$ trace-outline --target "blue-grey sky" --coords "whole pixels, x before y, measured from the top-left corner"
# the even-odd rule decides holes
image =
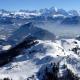
[[[0,0],[0,9],[13,10],[27,9],[33,10],[34,9],[48,8],[52,7],[53,6],[58,8],[62,8],[68,10],[75,9],[79,10],[80,8],[80,0]]]

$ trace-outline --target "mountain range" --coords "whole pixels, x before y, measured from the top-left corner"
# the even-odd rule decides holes
[[[53,8],[36,10],[31,11],[27,10],[13,11],[0,10],[0,80],[80,80],[80,26],[79,28],[80,20],[80,14],[78,11],[74,10],[66,11],[62,9],[59,9],[52,7]]]
[[[14,18],[18,18],[16,19],[22,18],[20,19],[34,20],[41,21],[39,20],[44,21],[50,21],[57,22],[61,24],[70,24],[68,25],[73,24],[79,24],[80,22],[80,15],[79,11],[73,10],[67,11],[63,9],[58,9],[54,7],[52,7],[48,9],[47,8],[38,10],[32,10],[34,11],[25,10],[13,11],[9,11],[3,10],[5,9],[0,10],[0,18],[1,16],[0,21],[2,23],[11,23],[11,19]]]
[[[25,16],[29,15],[40,16],[38,15],[51,16],[55,17],[58,16],[65,16],[63,17],[70,16],[79,16],[80,15],[79,11],[75,10],[65,11],[67,10],[62,9],[58,9],[54,7],[52,7],[48,9],[47,8],[38,10],[31,10],[33,11],[26,10],[12,11],[7,11],[3,9],[0,10],[0,15],[7,16],[7,15],[11,16],[11,14],[14,15],[18,15]]]

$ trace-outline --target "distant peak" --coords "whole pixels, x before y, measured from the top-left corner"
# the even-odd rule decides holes
[[[51,7],[50,9],[55,10],[57,13],[58,10],[59,9],[55,7]]]

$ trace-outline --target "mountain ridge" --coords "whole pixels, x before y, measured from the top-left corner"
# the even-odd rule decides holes
[[[79,11],[75,10],[71,10],[67,11],[63,9],[59,9],[55,7],[50,7],[52,8],[47,8],[36,10],[23,10],[23,9],[16,11],[8,11],[4,9],[1,9],[0,11],[0,15],[3,14],[5,15],[3,16],[14,15],[23,15],[21,14],[26,15],[30,15],[28,14],[32,15],[36,15],[34,16],[39,15],[45,15],[43,14],[48,15],[46,14],[50,15],[49,14],[51,15],[54,14],[52,15],[57,14],[61,14],[65,16],[79,16],[80,15]]]

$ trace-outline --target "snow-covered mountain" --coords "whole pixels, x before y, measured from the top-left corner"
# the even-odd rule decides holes
[[[80,47],[80,41],[73,39],[68,39],[64,40],[56,40],[56,42],[52,41],[46,41],[48,40],[44,41],[42,40],[37,40],[38,42],[39,43],[35,45],[28,49],[26,49],[23,51],[21,52],[23,53],[15,58],[14,59],[13,61],[6,65],[0,68],[0,79],[7,78],[9,78],[13,80],[28,80],[26,79],[33,80],[43,80],[44,77],[43,76],[45,73],[46,65],[48,69],[49,67],[50,69],[49,65],[51,65],[55,63],[57,64],[59,61],[60,66],[59,67],[59,72],[60,76],[64,76],[67,74],[65,73],[64,75],[64,73],[66,69],[66,67],[64,70],[64,64],[66,65],[68,69],[70,69],[73,73],[79,77],[80,75],[80,49],[79,51]],[[77,53],[74,52],[76,51],[71,50],[75,48],[76,48],[77,48]],[[45,78],[44,80],[46,80]],[[65,78],[64,80],[66,80]]]
[[[3,10],[5,9],[0,10],[0,15],[3,16],[15,16],[13,17],[19,16],[23,16],[25,19],[25,17],[34,16],[47,16],[45,17],[50,16],[56,17],[61,16],[66,17],[75,16],[79,16],[80,14],[78,11],[74,10],[67,11],[63,9],[58,9],[54,7],[49,8],[47,9],[48,8],[38,10],[28,11],[30,10],[25,10],[13,11],[9,11]]]
[[[40,21],[54,21],[52,22],[56,21],[54,22],[59,22],[59,24],[65,24],[70,25],[69,21],[70,22],[72,23],[70,24],[80,24],[80,15],[79,11],[73,10],[67,11],[63,9],[58,9],[54,7],[52,7],[48,9],[47,8],[38,10],[32,10],[34,11],[25,10],[13,11],[9,11],[3,10],[5,9],[0,10],[0,18],[1,16],[0,22],[3,23],[13,23],[9,21],[12,21],[10,20],[15,21],[11,19],[16,19],[14,18],[18,19],[22,19],[33,20],[37,21],[35,20]],[[67,22],[66,20],[67,18]],[[75,18],[76,17],[78,18]],[[2,21],[4,22],[1,22]]]
[[[76,80],[75,78],[79,78],[77,80],[79,80],[80,74],[80,40],[78,38],[70,39],[61,38],[63,39],[57,39],[55,35],[46,30],[39,28],[36,26],[34,26],[34,23],[29,22],[22,25],[17,29],[17,30],[12,33],[14,35],[12,35],[5,41],[7,42],[6,45],[2,47],[3,51],[3,52],[0,53],[0,66],[4,64],[5,64],[4,66],[0,67],[0,79],[4,79],[8,78],[14,80],[48,80],[50,79],[49,76],[53,75],[53,76],[57,73],[52,72],[55,67],[56,65],[59,70],[58,70],[56,78],[58,77],[59,79],[56,80],[67,80],[65,79],[72,80]],[[5,60],[10,61],[9,64],[7,61],[7,64],[4,62]],[[28,40],[28,36],[33,36],[31,37]],[[15,47],[10,45],[15,44]],[[37,43],[33,45],[32,44],[36,42]],[[69,69],[72,72],[72,73],[69,72]],[[51,80],[53,80],[54,77],[52,77]],[[70,73],[71,75],[69,78]],[[45,71],[49,70],[48,71],[48,72]],[[31,45],[29,45],[30,43]],[[74,77],[73,76],[74,73]],[[32,42],[33,41],[35,42]],[[14,56],[16,57],[13,57]],[[47,78],[49,79],[46,79]]]
[[[77,28],[77,24],[79,27],[80,21],[80,17],[78,12],[74,10],[68,11],[66,11],[62,9],[58,9],[54,7],[53,7],[49,9],[44,9],[31,11],[27,10],[14,11],[12,12],[4,10],[0,10],[0,80],[42,80],[80,80],[80,30],[78,26]],[[64,25],[68,24],[67,25],[67,26]]]

